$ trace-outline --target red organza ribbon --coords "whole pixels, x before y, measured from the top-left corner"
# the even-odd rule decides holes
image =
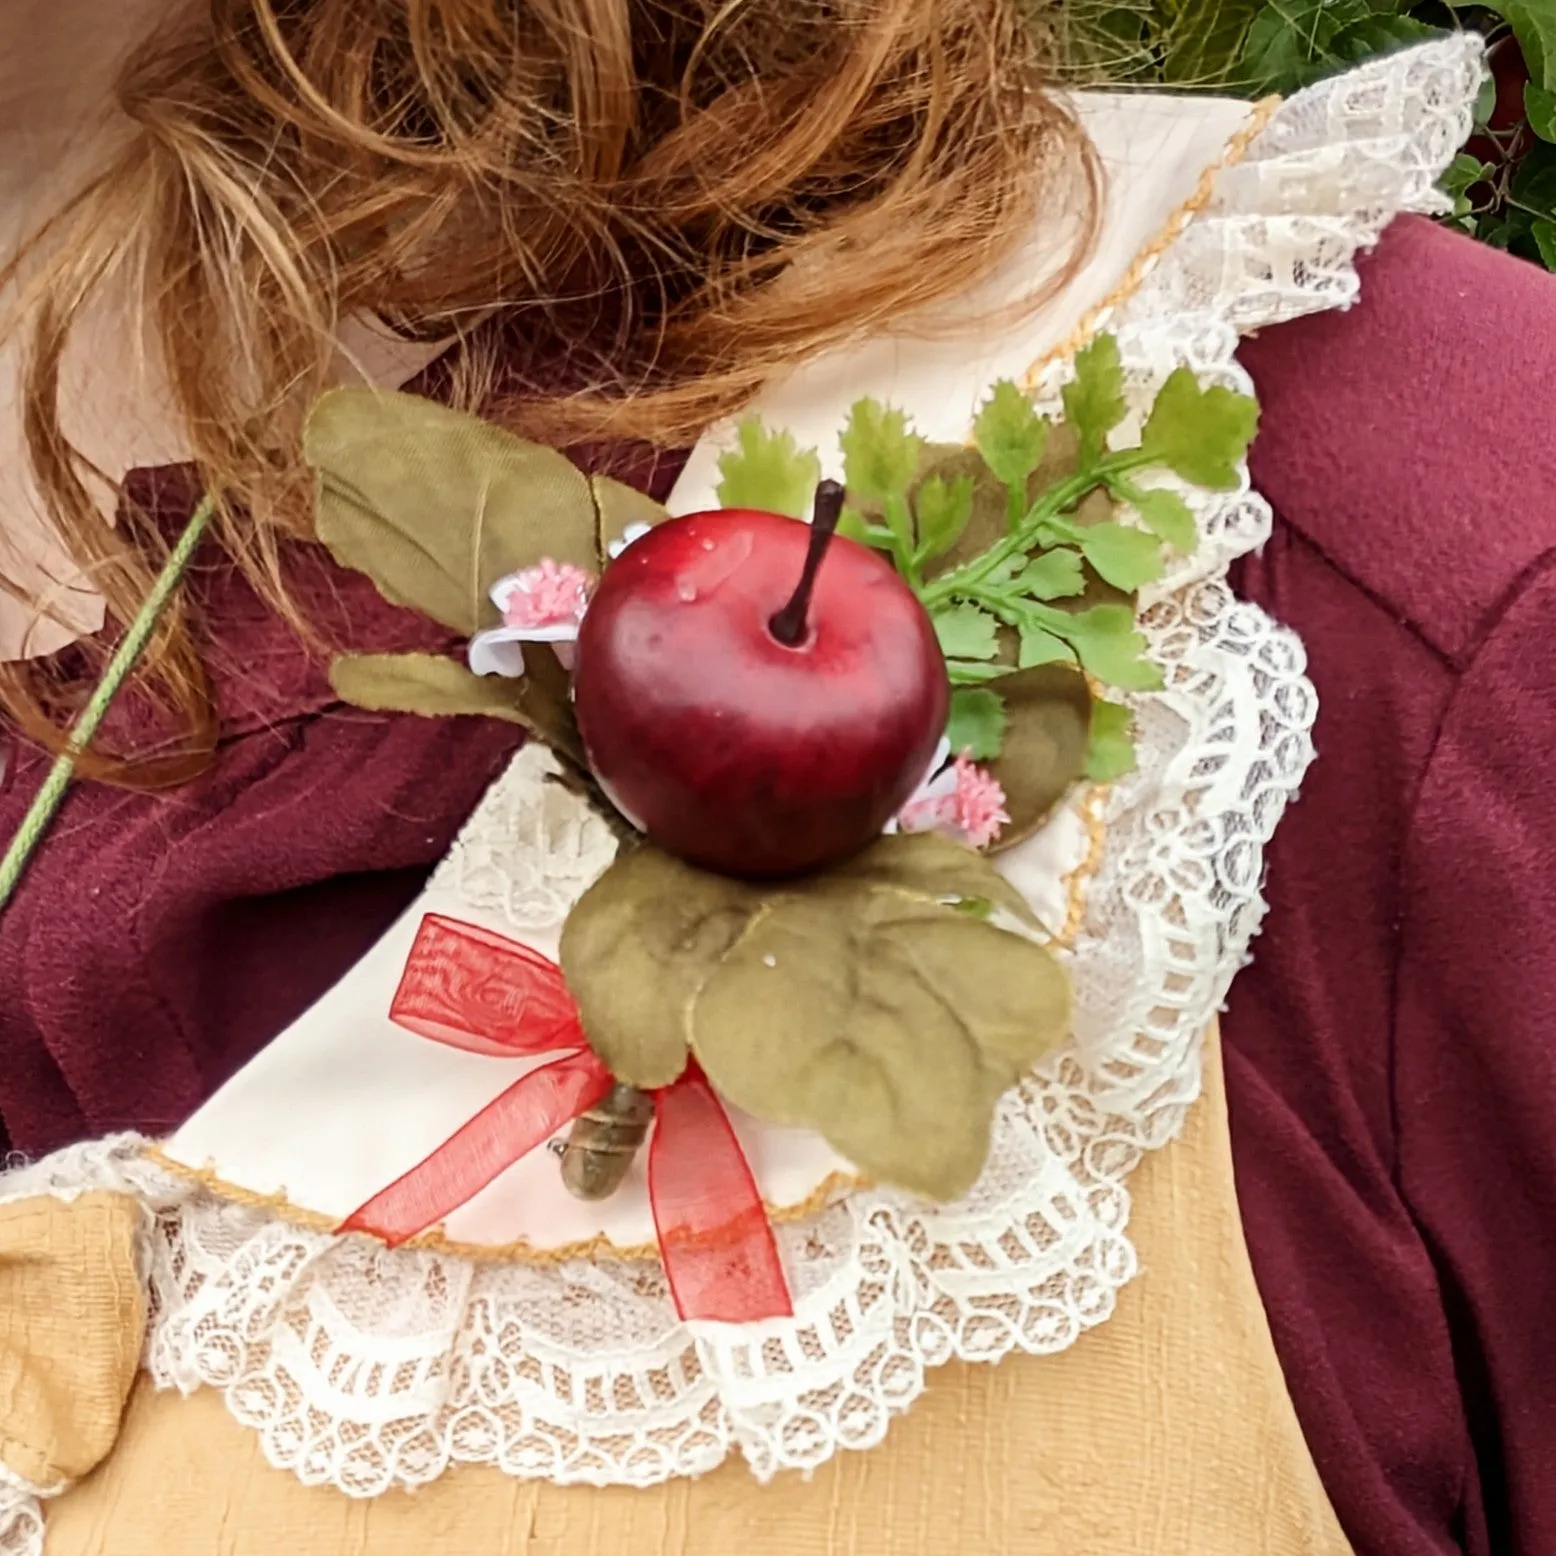
[[[508,1057],[561,1053],[522,1078],[476,1114],[431,1154],[349,1216],[339,1230],[368,1232],[394,1247],[434,1225],[608,1094],[615,1082],[603,1062],[588,1047],[559,966],[529,947],[476,926],[432,914],[423,918],[390,1010],[392,1021],[422,1036],[469,1052]],[[672,1086],[654,1093],[655,1123],[649,1150],[648,1183],[652,1214],[673,1300],[683,1319],[746,1322],[792,1313],[791,1301],[766,1213],[747,1162],[720,1101],[693,1064]]]

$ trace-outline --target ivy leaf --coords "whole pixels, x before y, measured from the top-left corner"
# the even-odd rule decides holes
[[[1340,69],[1357,55],[1355,51],[1375,10],[1364,0],[1284,0],[1261,8],[1249,25],[1242,59],[1237,72],[1239,83],[1252,95],[1270,91],[1287,94]],[[1352,28],[1359,29],[1349,44],[1345,36]],[[1390,17],[1391,21],[1411,22],[1409,18]]]
[[[919,537],[918,556],[920,561],[928,561],[943,554],[955,545],[965,531],[973,511],[974,482],[970,475],[956,476],[949,484],[939,475],[932,476],[919,486],[914,503]]]
[[[1105,699],[1097,699],[1092,704],[1090,734],[1085,764],[1085,776],[1095,782],[1108,782],[1131,773],[1136,765],[1136,755],[1132,737],[1134,717],[1129,708]]]
[[[954,605],[937,613],[932,620],[943,654],[948,658],[983,660],[992,659],[997,651],[997,624],[992,616],[973,605]]]
[[[1331,49],[1334,58],[1340,65],[1356,63],[1425,41],[1446,36],[1446,31],[1408,15],[1380,13],[1366,16],[1348,25],[1335,36]]]
[[[946,733],[953,754],[966,754],[975,760],[985,760],[997,756],[1001,748],[1005,727],[1005,709],[1000,697],[993,690],[981,688],[958,688],[952,692]]]
[[[1556,142],[1556,92],[1531,82],[1525,83],[1524,96],[1526,113],[1530,126],[1539,137],[1548,142]]]
[[[1511,193],[1517,208],[1508,213],[1508,221],[1531,212],[1550,218],[1556,217],[1556,148],[1544,142],[1536,142],[1521,160],[1513,181]]]
[[[1484,129],[1496,107],[1497,91],[1497,84],[1494,77],[1488,73],[1482,82],[1477,94],[1473,110],[1473,124],[1476,129]]]
[[[1252,20],[1263,9],[1260,0],[1175,0],[1167,14],[1171,25],[1164,30],[1163,80],[1202,89],[1225,78],[1231,63],[1237,59]]]
[[[1531,80],[1545,89],[1556,89],[1556,16],[1547,0],[1502,0],[1489,8],[1502,15],[1512,27]]]
[[[768,895],[739,941],[713,965],[690,1010],[691,1047],[715,1088],[733,1104],[776,1123],[813,1129],[868,1175],[942,1202],[971,1189],[986,1162],[998,1098],[1068,1030],[1069,996],[1065,973],[1045,947],[960,907],[1000,899],[1009,889],[985,859],[944,839],[922,834],[882,839],[850,866]],[[947,889],[944,858],[954,860],[956,885]],[[924,854],[936,862],[934,869],[916,867]]]
[[[844,459],[845,485],[850,495],[867,504],[884,505],[903,498],[916,473],[923,441],[910,427],[904,413],[871,399],[855,401],[839,440]]]
[[[1198,545],[1198,532],[1193,512],[1181,496],[1165,488],[1131,490],[1129,497],[1143,524],[1159,538],[1184,555],[1191,555]]]
[[[499,677],[477,676],[457,661],[438,655],[421,653],[338,655],[329,666],[329,681],[337,697],[355,706],[376,711],[411,713],[429,717],[475,715],[492,717],[523,725],[528,722],[517,706],[514,681]]]
[[[1457,201],[1465,198],[1470,188],[1486,179],[1494,170],[1478,158],[1468,153],[1460,152],[1455,156],[1439,182],[1442,191]]]
[[[1074,357],[1075,378],[1061,389],[1067,421],[1079,438],[1081,467],[1087,467],[1095,463],[1105,447],[1107,434],[1122,421],[1127,413],[1123,375],[1116,339],[1111,334],[1100,334]]]
[[[788,430],[769,430],[757,416],[744,418],[736,428],[737,445],[718,459],[721,480],[715,492],[721,505],[727,508],[753,508],[800,518],[809,511],[821,473],[820,460],[814,449],[800,449]]]
[[[1160,577],[1163,571],[1159,541],[1149,532],[1117,522],[1107,522],[1078,531],[1078,544],[1083,555],[1102,579],[1117,588],[1130,593]]]
[[[317,400],[304,428],[303,456],[316,475],[316,532],[338,562],[372,578],[385,598],[418,611],[466,636],[497,618],[486,591],[497,578],[549,557],[594,571],[600,569],[595,502],[587,478],[560,453],[519,439],[496,426],[414,396],[366,389],[338,389]]]
[[[1017,672],[1002,679],[998,686],[1007,719],[1001,752],[989,767],[1005,792],[1005,807],[1009,820],[989,852],[1007,850],[1038,831],[1085,769],[1093,699],[1084,676],[1071,665],[1054,664]]]
[[[978,451],[991,472],[1006,487],[1018,491],[1024,499],[1028,479],[1041,463],[1049,434],[1049,423],[1038,415],[1028,396],[1011,380],[999,380],[978,413],[974,426],[974,438]]]
[[[1019,629],[1018,667],[1023,670],[1053,663],[1074,663],[1074,654],[1066,642],[1043,628],[1028,624]]]
[[[1181,366],[1165,380],[1143,429],[1141,447],[1186,480],[1211,489],[1232,489],[1238,485],[1240,464],[1257,426],[1258,410],[1254,399],[1219,386],[1202,389],[1191,370]]]
[[[1028,598],[1042,600],[1071,597],[1081,594],[1085,586],[1085,576],[1080,553],[1067,548],[1057,547],[1046,551],[1028,561],[1011,580],[1011,588]]]
[[[1556,272],[1556,222],[1541,218],[1532,222],[1530,229],[1531,235],[1537,246],[1542,262],[1547,270]]]
[[[1145,658],[1146,640],[1134,627],[1134,612],[1129,605],[1105,604],[1070,615],[1062,627],[1054,627],[1070,642],[1085,669],[1100,681],[1127,690],[1155,690],[1163,684],[1160,668]]]

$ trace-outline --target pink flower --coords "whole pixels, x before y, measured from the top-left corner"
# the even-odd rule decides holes
[[[930,774],[901,809],[891,830],[910,832],[938,830],[974,848],[983,848],[995,839],[1010,819],[1004,807],[1006,798],[1001,785],[990,773],[974,764],[966,754],[959,754],[949,766],[941,766],[945,759],[943,750],[931,766]]]
[[[1010,819],[1005,807],[1006,796],[1000,783],[986,770],[975,765],[964,753],[954,762],[955,788],[953,797],[955,822],[971,847],[981,848],[994,841]]]
[[[502,615],[504,625],[474,635],[466,653],[470,669],[478,675],[496,674],[513,677],[524,674],[522,646],[525,642],[548,642],[556,645],[557,655],[567,663],[593,586],[593,576],[579,567],[546,558],[534,565],[498,579],[488,593]]]

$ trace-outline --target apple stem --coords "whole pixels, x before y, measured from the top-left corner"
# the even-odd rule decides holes
[[[809,546],[798,585],[786,605],[769,619],[769,628],[775,638],[785,646],[794,647],[804,642],[808,629],[808,611],[817,573],[835,532],[842,512],[845,492],[841,483],[828,479],[820,482],[816,491]]]

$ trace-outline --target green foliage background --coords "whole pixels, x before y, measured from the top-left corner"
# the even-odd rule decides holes
[[[1493,74],[1477,106],[1475,136],[1443,180],[1455,206],[1447,220],[1480,239],[1556,271],[1556,0],[1505,0],[1493,5],[1452,6],[1437,0],[1107,0],[1059,7],[1061,48],[1071,70],[1085,80],[1233,93],[1253,97],[1294,91],[1365,60],[1458,29],[1476,30],[1488,39]]]

